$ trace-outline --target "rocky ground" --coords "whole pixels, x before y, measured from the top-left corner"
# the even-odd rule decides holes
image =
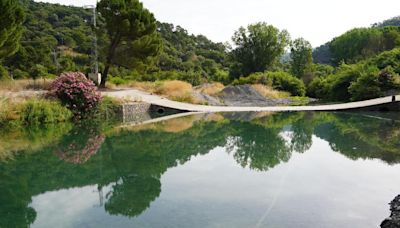
[[[385,219],[381,224],[381,227],[384,228],[400,228],[400,195],[399,195],[390,203],[390,207],[391,213],[390,217]]]
[[[236,86],[228,86],[217,95],[222,100],[225,105],[230,106],[272,106],[285,105],[289,105],[293,102],[290,98],[276,99],[268,99],[263,96],[256,90],[250,85],[240,85]]]
[[[259,106],[261,107],[266,106],[280,106],[291,105],[295,102],[290,98],[285,98],[275,99],[267,98],[263,96],[255,89],[250,85],[239,85],[237,86],[228,86],[218,93],[211,96],[204,93],[198,92],[195,93],[194,96],[197,100],[212,106],[234,106],[238,107]]]

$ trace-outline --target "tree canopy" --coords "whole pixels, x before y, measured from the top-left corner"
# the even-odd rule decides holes
[[[24,12],[18,1],[6,0],[0,0],[0,7],[1,11],[0,18],[0,60],[15,53],[18,49],[20,44],[19,42],[22,34],[22,24],[24,20],[25,16]]]
[[[291,42],[290,56],[291,58],[291,70],[292,74],[300,78],[302,78],[307,72],[311,72],[312,62],[313,64],[312,53],[312,47],[310,43],[304,39],[302,37]]]
[[[263,72],[266,70],[272,70],[275,64],[283,54],[290,40],[289,33],[285,30],[282,31],[275,27],[266,23],[256,23],[248,26],[247,28],[241,27],[235,33],[232,39],[236,47],[231,53],[235,66],[233,70],[233,77],[246,76],[255,72]]]
[[[161,42],[159,35],[156,30],[156,21],[153,14],[143,7],[143,4],[137,0],[102,0],[97,4],[97,9],[104,20],[109,40],[109,44],[106,46],[107,50],[106,55],[105,66],[102,77],[101,87],[105,87],[105,85],[110,68],[113,64],[127,68],[133,68],[135,64],[138,60],[145,61],[150,57],[155,56],[160,52]]]
[[[377,28],[359,28],[353,29],[338,37],[332,40],[330,44],[330,49],[332,52],[334,59],[334,63],[338,64],[340,61],[344,61],[347,63],[353,63],[375,55],[387,50],[390,50],[396,47],[400,46],[400,27],[392,26],[387,27]]]

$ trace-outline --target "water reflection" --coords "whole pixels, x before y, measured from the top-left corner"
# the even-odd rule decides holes
[[[81,125],[83,124],[75,126],[67,135],[65,135],[62,139],[57,148],[56,153],[57,156],[64,161],[76,164],[81,164],[85,163],[94,155],[98,152],[105,139],[105,135],[99,131],[99,129],[95,128],[91,125]]]
[[[51,191],[94,185],[98,186],[99,193],[110,186],[101,198],[101,205],[108,214],[133,218],[142,214],[161,195],[161,177],[168,169],[188,162],[193,156],[206,154],[215,147],[222,147],[241,166],[258,172],[271,170],[278,165],[289,161],[294,153],[307,153],[313,143],[313,136],[326,140],[333,150],[344,155],[350,159],[379,159],[389,164],[400,163],[400,121],[357,114],[335,113],[256,113],[195,115],[155,124],[125,128],[103,129],[98,125],[70,127],[63,131],[53,131],[52,137],[38,133],[40,138],[49,138],[49,143],[40,143],[39,147],[32,141],[27,140],[27,146],[14,148],[10,145],[2,148],[12,151],[24,151],[6,162],[0,163],[0,227],[27,227],[35,221],[36,211],[30,206],[32,197]],[[3,138],[14,138],[10,135],[2,134]]]

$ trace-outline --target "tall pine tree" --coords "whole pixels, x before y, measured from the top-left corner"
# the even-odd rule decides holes
[[[100,86],[104,88],[111,65],[121,66],[130,69],[134,68],[141,62],[149,61],[153,56],[157,56],[161,48],[161,39],[156,29],[156,21],[152,13],[143,7],[143,4],[137,0],[101,0],[97,6],[98,11],[104,19],[109,40],[109,44],[107,45],[105,65]]]

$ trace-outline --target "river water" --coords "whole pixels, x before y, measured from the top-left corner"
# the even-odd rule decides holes
[[[394,113],[300,113],[242,113],[193,115],[152,124],[136,126],[99,123],[73,126],[68,124],[21,130],[0,130],[0,227],[230,227],[377,227],[390,213],[388,204],[400,191],[400,119]]]

